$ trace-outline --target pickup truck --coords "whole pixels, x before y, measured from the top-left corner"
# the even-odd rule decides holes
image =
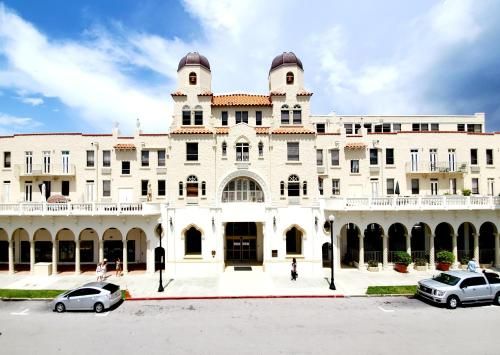
[[[490,272],[449,271],[438,274],[431,279],[425,279],[418,282],[417,292],[417,296],[424,298],[438,304],[445,304],[449,309],[454,309],[461,304],[484,302],[492,302],[497,305],[500,305],[500,278],[498,274]]]

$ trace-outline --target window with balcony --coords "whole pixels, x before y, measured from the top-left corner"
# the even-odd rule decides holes
[[[351,166],[350,172],[354,174],[360,173],[359,172],[359,160],[351,160],[350,163],[350,168]]]
[[[203,125],[203,111],[201,106],[197,106],[195,107],[194,116],[194,124],[199,126]]]
[[[290,161],[299,161],[299,142],[287,142],[287,160]]]
[[[489,165],[493,165],[493,149],[486,149],[486,164]]]
[[[332,195],[340,195],[340,180],[338,179],[332,179]]]
[[[70,190],[70,181],[66,180],[62,180],[61,183],[61,195],[65,196],[69,196]]]
[[[130,166],[130,161],[122,161],[122,175],[130,175],[131,171]]]
[[[4,154],[4,165],[3,163],[4,168],[11,168],[11,152],[5,151]]]
[[[394,195],[395,191],[395,187],[394,180],[393,178],[389,178],[387,179],[386,180],[386,185],[387,195]]]
[[[102,166],[105,167],[110,167],[111,165],[111,151],[109,150],[103,150],[102,152],[103,154],[102,159],[103,157]]]
[[[288,195],[289,197],[296,196],[300,196],[300,180],[298,176],[296,175],[290,175],[288,179]]]
[[[221,125],[223,126],[227,126],[228,124],[228,112],[226,111],[222,111],[221,114]]]
[[[386,148],[386,165],[394,165],[394,149],[392,148]]]
[[[476,148],[472,149],[471,148],[470,153],[471,165],[477,165],[478,163],[478,149],[474,149]]]
[[[191,112],[189,106],[184,106],[182,110],[182,125],[190,125],[191,123]]]
[[[289,106],[285,104],[286,105],[282,105],[281,110],[281,124],[288,124],[290,123],[289,110]]]
[[[149,150],[142,150],[141,153],[141,166],[144,167],[148,167],[149,165]]]
[[[186,143],[186,160],[189,161],[198,161],[198,143]]]
[[[199,186],[197,177],[193,175],[189,175],[187,179],[186,186],[186,196],[189,197],[198,197],[199,193],[198,188],[199,190]]]
[[[321,149],[317,149],[316,151],[317,165],[319,166],[323,166],[323,150]]]
[[[248,111],[236,111],[235,115],[236,123],[237,124],[241,123],[245,123],[248,124]]]
[[[158,180],[158,196],[166,196],[166,180]]]
[[[325,123],[317,123],[316,126],[316,132],[319,133],[324,133],[326,132]]]
[[[495,193],[494,188],[494,178],[488,178],[487,181],[488,195],[490,196],[494,196]]]
[[[472,178],[472,184],[471,193],[474,194],[479,194],[479,179],[477,178]]]
[[[148,192],[148,185],[149,181],[147,180],[141,180],[141,196],[147,196]]]
[[[417,195],[419,194],[419,179],[411,179],[411,184],[412,194]]]
[[[236,146],[236,161],[249,161],[249,144],[247,143],[237,143]]]
[[[87,150],[86,153],[86,166],[89,167],[94,167],[95,163],[94,158],[94,153],[96,153],[92,150]]]
[[[103,180],[103,189],[102,191],[103,197],[111,197],[111,180]]]
[[[378,165],[378,149],[376,148],[371,148],[370,151],[370,165]]]
[[[162,149],[157,151],[157,159],[158,167],[165,167],[166,165],[166,151]]]
[[[339,166],[339,149],[332,149],[331,151],[330,149],[331,161],[331,165],[334,166]]]
[[[293,124],[300,124],[302,123],[301,114],[302,113],[301,106],[297,104],[298,105],[294,105],[293,112]]]
[[[261,126],[262,124],[262,111],[256,111],[256,126]]]

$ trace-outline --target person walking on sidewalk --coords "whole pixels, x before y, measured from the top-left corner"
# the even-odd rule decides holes
[[[115,276],[121,276],[122,269],[121,262],[120,258],[117,258],[115,262],[115,269],[116,271]]]
[[[296,258],[294,258],[292,259],[291,270],[291,280],[295,281],[298,275],[297,270],[297,265]]]
[[[105,258],[102,263],[101,270],[102,276],[101,281],[104,281],[107,275],[107,259]]]
[[[96,271],[97,282],[101,281],[102,273],[102,269],[101,262],[100,262],[97,264]]]

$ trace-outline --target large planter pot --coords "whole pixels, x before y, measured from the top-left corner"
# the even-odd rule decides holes
[[[408,269],[408,265],[400,263],[395,263],[394,268],[397,271],[401,273],[406,273],[408,272],[407,267]]]
[[[414,268],[415,270],[420,271],[425,271],[427,270],[427,266],[425,265],[415,265]]]
[[[377,267],[373,266],[368,266],[367,270],[371,272],[375,272],[379,271],[378,265]]]
[[[438,262],[437,267],[438,270],[444,271],[448,271],[450,269],[451,263],[442,262]]]

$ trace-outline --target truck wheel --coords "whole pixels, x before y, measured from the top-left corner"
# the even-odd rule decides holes
[[[457,296],[451,295],[453,296],[449,296],[446,303],[448,308],[451,309],[456,309],[459,304],[459,300]]]
[[[496,305],[500,305],[500,292],[496,292],[498,293],[495,295],[494,302],[492,302]]]

